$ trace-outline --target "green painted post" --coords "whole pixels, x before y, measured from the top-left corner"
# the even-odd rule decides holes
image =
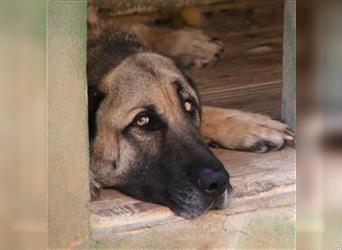
[[[284,35],[283,58],[283,86],[282,109],[282,118],[289,126],[292,131],[296,131],[296,0],[285,0],[284,21]]]
[[[48,6],[48,107],[48,243],[50,249],[71,247],[80,243],[87,239],[89,234],[89,227],[88,204],[90,199],[88,173],[89,166],[87,114],[86,83],[86,36],[87,32],[86,19],[86,1],[49,1]]]

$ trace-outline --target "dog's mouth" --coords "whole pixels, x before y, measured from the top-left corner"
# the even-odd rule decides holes
[[[171,210],[177,215],[187,219],[192,219],[197,217],[205,213],[211,209],[223,209],[229,206],[231,202],[232,198],[232,193],[233,189],[230,185],[221,194],[216,197],[208,197],[200,195],[194,191],[192,194],[184,194],[175,195],[170,201],[168,205]]]
[[[233,190],[231,185],[228,181],[226,188],[221,193],[214,195],[210,195],[205,193],[189,181],[183,181],[181,185],[176,185],[180,183],[174,183],[174,185],[170,185],[167,190],[162,188],[158,189],[152,186],[141,186],[140,184],[118,187],[114,187],[117,189],[128,195],[135,197],[144,201],[156,203],[169,207],[176,215],[188,219],[193,219],[205,213],[211,209],[224,209],[229,205],[232,199],[232,194]]]

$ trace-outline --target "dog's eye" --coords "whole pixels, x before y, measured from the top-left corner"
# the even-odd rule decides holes
[[[135,122],[136,125],[140,127],[146,126],[150,121],[150,119],[147,115],[143,115],[139,117],[138,117]]]
[[[193,107],[191,102],[189,101],[185,101],[184,106],[184,107],[186,111],[191,112],[192,108]]]
[[[195,106],[192,100],[187,100],[185,101],[184,102],[184,108],[187,112],[192,113],[194,112],[196,107]]]
[[[162,118],[162,117],[158,115],[155,111],[150,108],[149,107],[150,110],[143,111],[136,115],[134,119],[127,127],[128,128],[135,127],[145,131],[154,131],[162,129],[166,127],[165,123]]]

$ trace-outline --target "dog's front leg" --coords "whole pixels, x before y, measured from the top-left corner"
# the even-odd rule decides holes
[[[225,148],[250,151],[263,153],[269,150],[278,150],[288,141],[293,141],[293,134],[288,129],[286,125],[263,115],[236,110],[219,108],[204,106],[202,114],[201,133],[205,140],[213,143]]]
[[[158,51],[170,56],[178,61],[183,66],[187,68],[201,68],[215,65],[223,55],[224,49],[223,43],[218,38],[210,36],[201,30],[195,29],[183,29],[177,30],[171,29],[155,28],[140,24],[130,26],[128,30],[136,35],[141,43],[146,46],[156,49]]]

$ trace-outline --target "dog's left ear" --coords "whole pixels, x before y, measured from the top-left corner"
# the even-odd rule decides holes
[[[90,85],[89,87],[88,85],[88,115],[89,133],[89,137],[90,139],[94,138],[94,137],[96,133],[96,112],[101,102],[105,96],[106,95],[95,86]]]

